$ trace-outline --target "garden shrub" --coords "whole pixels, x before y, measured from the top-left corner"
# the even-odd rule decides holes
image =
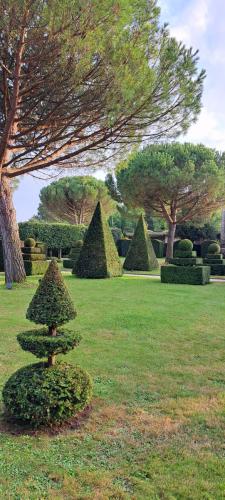
[[[187,239],[183,239],[178,242],[178,250],[187,252],[189,251],[190,253],[193,249],[193,244],[191,240]]]
[[[173,258],[169,258],[168,261],[170,264],[182,266],[187,266],[202,265],[203,263],[203,262],[202,258],[194,257],[175,257]]]
[[[27,238],[26,238],[24,242],[24,246],[27,247],[31,248],[36,246],[36,242],[33,238],[29,237]]]
[[[44,273],[47,269],[48,265],[46,261],[46,256],[43,252],[42,254],[43,245],[41,248],[40,243],[38,248],[36,245],[36,241],[32,238],[27,238],[24,242],[24,248],[22,248],[22,250],[24,262],[25,271],[27,276],[32,275],[39,275]]]
[[[209,283],[210,277],[210,266],[183,266],[165,265],[161,267],[161,283],[185,284],[200,285],[205,285]]]
[[[73,267],[73,263],[72,259],[66,258],[68,259],[63,259],[63,268],[68,269],[72,269]]]
[[[215,240],[206,240],[202,242],[201,247],[201,255],[204,259],[208,253],[208,249],[209,245],[213,243],[217,243],[217,241]]]
[[[208,247],[208,254],[219,254],[220,252],[220,245],[216,243],[211,243]]]
[[[155,254],[157,258],[163,258],[164,254],[164,247],[165,245],[163,241],[157,239],[151,238],[152,243]]]
[[[24,260],[24,265],[26,276],[37,275],[42,275],[47,271],[48,265],[49,264],[48,261],[32,261]]]
[[[64,283],[56,262],[52,260],[45,275],[41,280],[36,292],[28,308],[26,317],[37,324],[45,324],[48,328],[20,333],[17,338],[18,342],[25,351],[29,351],[39,358],[47,357],[49,362],[43,362],[22,368],[12,375],[6,383],[3,390],[3,400],[9,415],[20,421],[28,423],[35,427],[63,422],[85,407],[91,399],[92,389],[91,379],[87,372],[78,367],[63,363],[56,363],[56,355],[65,354],[79,344],[81,338],[79,334],[63,328],[57,327],[76,317],[76,313],[73,303]]]
[[[3,392],[3,400],[10,416],[23,423],[27,423],[36,428],[45,425],[60,424],[72,417],[76,410],[76,413],[82,410],[89,403],[92,393],[92,383],[89,374],[85,371],[78,367],[63,363],[59,363],[49,368],[46,363],[37,363],[20,369],[13,374],[6,383]]]
[[[143,215],[141,215],[138,222],[133,238],[131,241],[127,255],[124,264],[124,269],[129,270],[134,270],[149,271],[155,269],[159,267],[150,237],[149,237]]]
[[[210,265],[211,273],[211,275],[217,275],[224,276],[225,274],[225,259],[223,259],[223,255],[220,252],[220,245],[216,243],[211,243],[208,247],[208,252],[206,256],[203,260],[205,265]]]
[[[30,222],[19,223],[19,228],[20,238],[23,242],[27,237],[33,236],[31,237],[46,244],[47,248],[52,249],[67,249],[71,247],[75,241],[83,239],[86,229],[86,225],[74,225],[59,223]]]
[[[76,273],[79,278],[108,278],[122,275],[121,265],[113,237],[107,222],[104,216],[102,207],[100,202],[98,202],[93,216],[86,234],[83,245],[76,266]]]
[[[120,257],[126,257],[126,256],[128,252],[131,241],[131,239],[126,238],[122,238],[117,241],[117,245],[118,253]]]

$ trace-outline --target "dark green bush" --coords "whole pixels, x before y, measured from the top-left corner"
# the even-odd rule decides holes
[[[76,266],[76,273],[79,278],[109,278],[122,275],[122,270],[120,261],[111,231],[105,218],[100,201],[96,207],[94,214],[85,237],[84,243],[79,256]]]
[[[201,247],[201,255],[204,259],[208,253],[208,248],[211,243],[217,243],[217,241],[213,240],[206,240],[202,242]]]
[[[186,258],[181,257],[181,258],[176,257],[174,258],[169,258],[169,263],[174,265],[183,266],[188,266],[203,265],[203,260],[202,258],[192,257],[184,257]]]
[[[178,250],[175,250],[174,254],[175,258],[191,258],[196,257],[196,252],[189,250],[182,250],[176,249]]]
[[[29,305],[26,316],[29,320],[35,323],[53,326],[61,325],[70,320],[74,319],[76,316],[76,312],[72,301],[68,291],[64,283],[61,273],[60,274],[56,261],[52,260],[44,277],[41,281],[38,288]]]
[[[133,238],[130,243],[129,248],[123,267],[127,270],[134,270],[149,271],[158,268],[159,266],[152,244],[151,240],[147,232],[147,230],[143,215],[141,215],[138,222]]]
[[[199,285],[204,285],[209,283],[210,277],[210,266],[183,266],[165,265],[161,267],[161,282],[164,283],[186,284]]]
[[[152,243],[155,254],[157,258],[163,258],[164,254],[164,246],[165,246],[163,241],[157,239],[151,238]]]
[[[206,223],[202,226],[195,226],[195,225],[191,223],[186,222],[183,224],[178,224],[176,230],[176,237],[178,237],[192,240],[193,241],[199,241],[207,239],[215,239],[217,235],[217,232],[215,228],[212,224]]]
[[[223,259],[223,255],[221,254],[207,254],[205,260],[204,258],[204,263],[206,260],[208,264],[213,263],[220,264]]]
[[[17,335],[17,339],[22,349],[30,352],[39,358],[49,357],[50,355],[65,354],[71,350],[79,344],[81,339],[81,335],[68,329],[57,329],[57,336],[50,336],[48,329],[44,328],[38,330],[34,330],[23,332]]]
[[[50,368],[44,363],[38,363],[20,369],[12,375],[6,383],[3,392],[3,400],[8,413],[12,417],[19,421],[29,424],[34,427],[38,427],[42,425],[51,425],[55,423],[59,424],[73,416],[80,411],[89,403],[92,393],[92,385],[90,377],[87,372],[78,367],[63,363],[58,363]]]
[[[211,243],[208,247],[208,254],[219,254],[220,252],[220,245],[217,243]]]
[[[55,249],[59,248],[63,249],[67,249],[71,247],[75,241],[83,239],[87,228],[83,225],[74,225],[59,223],[28,222],[19,223],[19,228],[20,238],[23,242],[27,237],[31,236],[35,239],[40,241],[45,244],[50,249]]]
[[[183,251],[192,251],[193,249],[193,244],[191,240],[187,239],[182,239],[184,240],[180,240],[178,244],[178,250]]]
[[[32,248],[36,246],[36,242],[35,239],[34,239],[30,237],[29,237],[25,239],[24,244],[25,247],[29,247]]]
[[[47,271],[48,265],[49,264],[46,260],[44,261],[32,261],[24,260],[24,264],[25,270],[27,276],[34,275],[42,275]]]
[[[68,269],[72,269],[73,267],[73,263],[72,259],[63,259],[63,268]]]
[[[224,276],[225,274],[225,264],[221,263],[218,263],[214,264],[210,263],[210,270],[211,268],[210,274],[213,275]]]

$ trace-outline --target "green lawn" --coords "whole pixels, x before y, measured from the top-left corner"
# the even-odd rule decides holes
[[[79,280],[68,274],[64,276],[78,310],[78,318],[72,323],[84,336],[79,348],[66,356],[67,360],[79,364],[90,372],[94,380],[94,398],[89,412],[81,419],[79,428],[69,428],[66,432],[50,435],[44,432],[18,434],[17,429],[5,424],[2,409],[0,425],[0,498],[20,500],[45,499],[125,499],[180,500],[195,499],[214,500],[225,499],[225,285],[219,283],[206,286],[164,285],[157,279],[126,277],[109,280]],[[16,334],[31,325],[25,318],[25,311],[37,285],[37,279],[31,277],[27,284],[9,291],[0,286],[0,387],[17,368],[36,361],[34,356],[21,350],[16,341]]]

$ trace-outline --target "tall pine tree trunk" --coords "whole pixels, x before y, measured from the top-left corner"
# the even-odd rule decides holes
[[[16,212],[13,203],[11,183],[9,179],[5,176],[2,176],[0,183],[0,231],[2,239],[4,256],[5,278],[6,284],[12,283],[13,281],[19,283],[25,280],[26,276],[24,266],[21,249],[18,226],[16,219]]]
[[[175,235],[176,229],[176,223],[169,223],[169,227],[167,244],[166,257],[166,261],[168,261],[168,259],[173,257],[173,248]]]

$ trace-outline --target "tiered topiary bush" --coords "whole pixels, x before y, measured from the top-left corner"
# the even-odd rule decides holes
[[[174,258],[170,258],[168,265],[161,266],[161,282],[166,283],[189,284],[204,285],[209,283],[210,275],[210,267],[203,265],[203,259],[196,257],[196,252],[193,252],[193,244],[190,240],[184,239],[186,240],[180,240],[175,251],[175,255]]]
[[[133,238],[130,244],[128,252],[126,258],[124,262],[124,269],[128,270],[132,270],[149,271],[155,269],[159,267],[150,237],[148,235],[146,226],[143,215],[141,215],[138,222]]]
[[[83,241],[81,240],[76,241],[71,248],[69,256],[69,258],[63,260],[63,267],[69,269],[75,269],[75,266],[77,262],[83,245]]]
[[[217,275],[224,276],[225,274],[225,259],[223,259],[223,255],[221,253],[220,245],[216,243],[211,243],[208,247],[208,252],[205,258],[204,259],[204,264],[209,265],[211,270],[211,275]]]
[[[41,275],[45,273],[48,267],[48,262],[46,261],[45,248],[43,243],[37,242],[32,238],[27,238],[24,242],[24,246],[22,249],[24,262],[25,270],[27,276],[32,275]]]
[[[109,278],[123,275],[120,261],[112,234],[108,224],[104,216],[102,207],[100,202],[98,202],[93,216],[87,232],[85,238],[76,266],[76,275],[81,278]]]
[[[212,243],[217,243],[217,241],[216,240],[212,240],[208,239],[210,240],[204,240],[201,244],[201,257],[204,258],[205,258],[208,253],[208,249],[209,245],[214,244]]]
[[[16,337],[23,350],[31,352],[38,358],[47,357],[48,361],[35,364],[21,368],[10,377],[3,390],[3,398],[8,414],[15,419],[29,424],[35,427],[46,425],[59,424],[71,417],[86,406],[90,400],[92,391],[92,385],[90,377],[87,372],[78,367],[66,363],[56,362],[56,354],[65,354],[79,344],[81,338],[79,334],[70,330],[58,327],[77,316],[70,296],[66,288],[56,262],[52,260],[28,308],[26,316],[29,320],[46,326],[40,329],[23,332]]]

